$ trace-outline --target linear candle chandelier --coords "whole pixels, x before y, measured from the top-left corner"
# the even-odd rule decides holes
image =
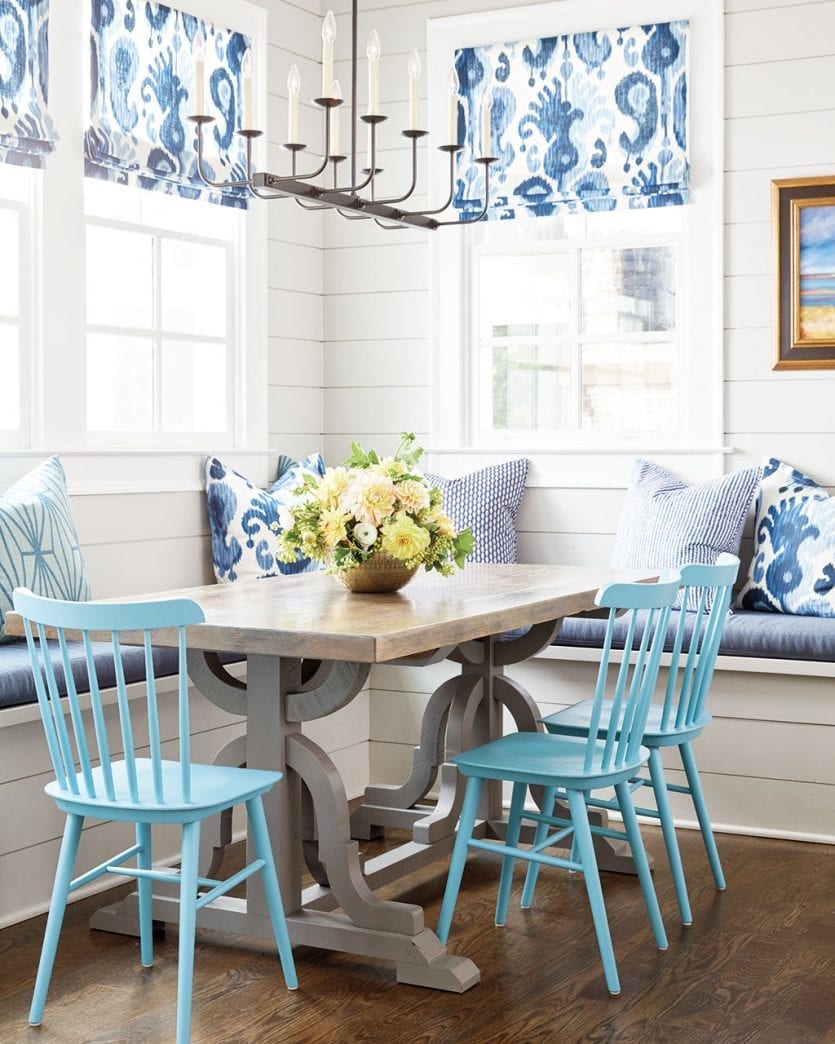
[[[488,211],[490,167],[497,159],[491,153],[491,92],[488,87],[482,99],[481,154],[473,159],[484,167],[484,206],[478,214],[450,221],[439,218],[453,203],[456,155],[464,149],[458,142],[458,78],[453,66],[448,79],[449,107],[448,143],[438,147],[449,159],[449,193],[445,204],[434,209],[410,210],[402,206],[414,193],[418,177],[417,143],[429,133],[418,128],[418,82],[422,68],[417,50],[412,51],[409,60],[409,127],[400,133],[411,142],[411,183],[405,192],[395,197],[377,198],[374,181],[383,170],[377,166],[378,150],[377,129],[387,118],[379,113],[379,76],[380,40],[375,30],[370,33],[367,47],[368,109],[365,115],[358,116],[357,0],[352,1],[351,125],[350,154],[340,152],[339,114],[343,99],[338,82],[333,79],[333,63],[336,22],[332,11],[327,12],[322,29],[322,96],[313,101],[322,110],[324,147],[321,161],[317,168],[303,173],[298,170],[300,156],[308,146],[298,141],[298,107],[301,84],[297,66],[292,66],[288,78],[288,141],[281,147],[290,153],[290,174],[275,174],[253,170],[252,142],[264,132],[252,128],[252,59],[248,51],[242,60],[242,128],[237,132],[246,143],[246,179],[220,182],[209,179],[204,170],[204,129],[215,120],[203,112],[205,40],[199,31],[194,39],[193,52],[195,68],[195,114],[187,118],[196,125],[199,176],[211,188],[246,188],[255,197],[268,200],[292,198],[304,209],[333,209],[350,220],[371,219],[384,229],[413,226],[433,230],[441,227],[472,224],[483,219]],[[358,119],[368,126],[367,167],[357,170]],[[341,165],[347,161],[350,172],[349,184],[340,184]]]

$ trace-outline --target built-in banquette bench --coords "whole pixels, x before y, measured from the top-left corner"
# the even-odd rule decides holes
[[[832,548],[835,543],[835,500],[812,479],[774,457],[761,468],[750,468],[692,487],[652,461],[636,459],[613,543],[613,565],[623,568],[675,565],[675,561],[649,561],[665,553],[683,562],[705,548],[737,553],[746,517],[747,527],[738,582],[745,593],[746,609],[735,608],[727,620],[708,705],[714,720],[694,746],[714,823],[719,830],[835,842],[835,618],[832,613]],[[448,663],[421,669],[382,664],[371,673],[371,772],[376,781],[394,783],[405,777],[412,760],[412,748],[419,740],[419,712],[430,694],[455,668]],[[545,716],[590,696],[597,667],[603,623],[590,619],[566,620],[557,641],[531,660],[508,669],[508,673],[528,691]],[[482,512],[481,524],[501,529],[516,516],[520,500],[511,501],[505,486],[491,493],[493,508]],[[489,468],[455,481],[468,487],[465,503],[484,499]],[[689,799],[672,794],[674,811],[682,824],[696,826]],[[676,751],[667,749],[665,763],[671,783],[684,782]],[[751,571],[752,546],[759,541],[758,569]],[[774,584],[774,597],[752,588]],[[477,548],[486,535],[477,532]]]
[[[715,829],[719,831],[835,843],[835,619],[735,610],[728,618],[708,702],[713,721],[694,746]],[[371,772],[375,782],[395,783],[406,778],[420,734],[420,712],[431,691],[458,669],[451,663],[422,668],[393,665],[375,666],[371,681]],[[603,623],[594,619],[566,619],[556,642],[529,661],[508,668],[508,673],[532,695],[544,716],[590,696],[599,662],[599,643]],[[694,812],[686,797],[670,794],[674,812],[681,825],[696,828]],[[685,782],[675,751],[663,751],[669,782]]]
[[[61,522],[72,556],[85,555],[91,583],[80,578],[77,597],[117,597],[206,584],[212,576],[213,545],[202,475],[196,474],[182,492],[123,494],[93,490],[73,496],[71,507],[63,468],[58,458],[51,458],[22,475],[30,462],[17,460],[0,472],[0,528],[23,500],[36,513],[40,497],[52,523]],[[24,641],[0,642],[0,928],[47,910],[64,818],[42,791],[52,773]],[[362,694],[350,706],[322,721],[305,724],[304,731],[330,755],[344,780],[349,797],[359,796],[368,782],[368,698]],[[191,692],[192,758],[208,763],[244,733],[243,719],[213,706],[196,689]],[[174,753],[178,735],[176,680],[164,677],[171,653],[161,649],[156,653],[162,751]],[[120,825],[93,822],[84,827],[78,865],[94,866],[107,856],[133,842],[119,834]],[[141,749],[144,714],[143,653],[125,648],[124,661],[129,697],[135,709],[136,746]],[[113,688],[101,691],[112,752],[121,749]],[[179,841],[165,828],[155,828],[154,857],[160,863],[180,850]],[[76,649],[76,680],[80,693],[86,689],[86,674]],[[106,877],[73,894],[77,897],[110,883]],[[231,673],[245,676],[243,663],[226,666]],[[9,587],[9,570],[0,579],[0,590]],[[25,529],[37,534],[42,527],[33,524]],[[4,531],[0,535],[9,544],[12,535]],[[242,480],[250,491],[259,487]]]

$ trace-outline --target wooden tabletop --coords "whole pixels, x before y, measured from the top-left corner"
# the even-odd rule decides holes
[[[226,652],[256,653],[376,663],[590,610],[598,587],[612,580],[646,580],[647,574],[617,572],[603,568],[545,565],[470,565],[449,578],[421,570],[405,588],[394,594],[358,594],[348,591],[336,579],[321,572],[175,590],[142,596],[140,600],[178,596],[196,600],[204,610],[207,622],[187,628],[189,647]],[[155,645],[176,644],[176,633],[161,631],[154,634]],[[8,613],[6,628],[8,634],[22,634],[21,624],[15,613]]]

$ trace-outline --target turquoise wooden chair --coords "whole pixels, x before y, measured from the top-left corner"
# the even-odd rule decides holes
[[[556,736],[541,732],[513,733],[452,758],[458,769],[468,780],[437,931],[442,943],[447,941],[469,848],[500,854],[502,862],[495,919],[496,926],[504,926],[515,860],[522,859],[531,866],[545,864],[583,873],[609,993],[619,995],[620,986],[593,843],[592,831],[625,838],[629,841],[658,949],[667,949],[667,940],[628,784],[648,755],[641,740],[659,667],[671,608],[679,591],[678,577],[672,580],[656,584],[611,583],[597,593],[596,604],[609,610],[589,734],[585,738]],[[483,785],[488,780],[513,781],[510,811],[504,843],[474,836]],[[591,791],[614,786],[626,832],[590,826],[586,800]],[[629,611],[626,645],[621,664],[615,664],[612,649],[616,615],[623,610]],[[526,811],[523,804],[528,786],[544,787],[544,812]],[[618,721],[618,731],[598,731],[610,682],[614,686],[609,720]],[[538,824],[532,848],[519,847],[523,819]],[[571,855],[567,859],[545,851],[573,834]],[[571,815],[570,820],[552,814],[556,795],[567,801]],[[636,611],[649,610],[641,641],[636,640]]]
[[[153,966],[152,884],[155,880],[180,883],[177,1043],[189,1041],[196,912],[254,874],[261,873],[286,986],[297,989],[297,977],[261,798],[282,778],[280,772],[191,764],[185,627],[204,621],[202,609],[193,601],[178,599],[117,604],[66,602],[39,597],[21,588],[13,594],[14,608],[23,618],[39,704],[56,779],[44,789],[67,816],[29,1018],[33,1026],[41,1023],[68,894],[107,873],[138,879],[141,964]],[[257,858],[223,882],[198,877],[200,821],[242,802],[246,807]],[[152,653],[152,629],[176,628],[179,635],[179,760],[167,760],[162,757]],[[134,823],[137,843],[76,878],[71,877],[85,816]],[[134,730],[120,653],[120,632],[142,633],[146,670],[148,754],[138,758],[134,741]],[[111,639],[123,755],[111,756],[90,632],[105,632]],[[179,872],[152,868],[151,825],[180,824],[182,829],[182,858]],[[81,632],[89,684],[92,722],[86,727],[69,659],[66,631]],[[57,634],[59,659],[68,691],[65,703],[60,700],[55,667],[47,645],[47,629]],[[135,857],[136,867],[122,866]]]
[[[695,607],[695,611],[680,613],[672,648],[668,679],[662,702],[651,706],[642,744],[649,750],[648,773],[636,776],[629,784],[633,792],[644,786],[651,787],[655,797],[656,809],[636,806],[637,813],[660,821],[682,922],[686,925],[692,924],[692,915],[668,792],[689,794],[693,803],[716,886],[720,890],[725,888],[725,880],[691,744],[712,720],[705,707],[740,560],[731,554],[721,554],[714,565],[687,565],[680,570],[682,583],[682,605]],[[595,709],[592,701],[584,701],[543,719],[548,732],[555,735],[583,737],[589,733]],[[661,752],[666,747],[678,747],[687,784],[668,783],[663,770]],[[605,736],[610,726],[611,703],[605,702],[596,729]],[[531,904],[537,869],[532,865],[529,871],[523,899],[525,905]],[[588,803],[599,807],[613,807],[611,802],[592,798]],[[689,652],[682,654],[685,634],[690,631]]]

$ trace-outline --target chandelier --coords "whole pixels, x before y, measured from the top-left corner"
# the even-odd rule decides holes
[[[405,192],[394,197],[379,198],[374,185],[383,168],[378,167],[378,129],[388,118],[379,112],[379,65],[381,50],[378,34],[372,29],[367,44],[368,107],[365,115],[358,115],[357,0],[352,1],[352,36],[350,137],[349,152],[341,152],[340,109],[343,103],[341,88],[333,76],[334,46],[337,26],[332,10],[325,16],[322,28],[322,95],[313,101],[322,111],[323,147],[321,162],[314,170],[302,172],[298,169],[307,144],[299,141],[299,98],[301,83],[298,68],[293,64],[288,75],[288,139],[281,147],[289,153],[289,175],[255,171],[252,159],[253,141],[264,133],[252,127],[252,61],[250,51],[242,59],[242,127],[236,132],[245,140],[246,174],[245,180],[214,181],[204,171],[204,131],[215,119],[203,113],[205,40],[199,32],[194,39],[193,52],[195,71],[195,113],[187,118],[196,125],[199,177],[209,188],[246,188],[255,197],[268,200],[292,198],[304,209],[332,209],[349,220],[373,219],[381,228],[392,229],[412,226],[436,231],[440,227],[472,224],[483,219],[488,211],[490,168],[497,158],[491,155],[491,121],[492,93],[488,87],[481,100],[481,155],[472,158],[484,168],[484,205],[479,213],[465,218],[446,220],[440,218],[453,204],[456,156],[465,148],[458,141],[459,82],[454,66],[448,77],[449,114],[447,142],[437,148],[449,157],[449,191],[445,203],[433,209],[411,210],[403,206],[415,191],[418,178],[418,144],[429,132],[419,128],[418,90],[421,68],[419,53],[413,49],[408,62],[409,88],[409,126],[400,133],[411,142],[411,181]],[[368,127],[366,167],[358,168],[358,119]],[[347,184],[341,183],[343,164],[348,166]]]

